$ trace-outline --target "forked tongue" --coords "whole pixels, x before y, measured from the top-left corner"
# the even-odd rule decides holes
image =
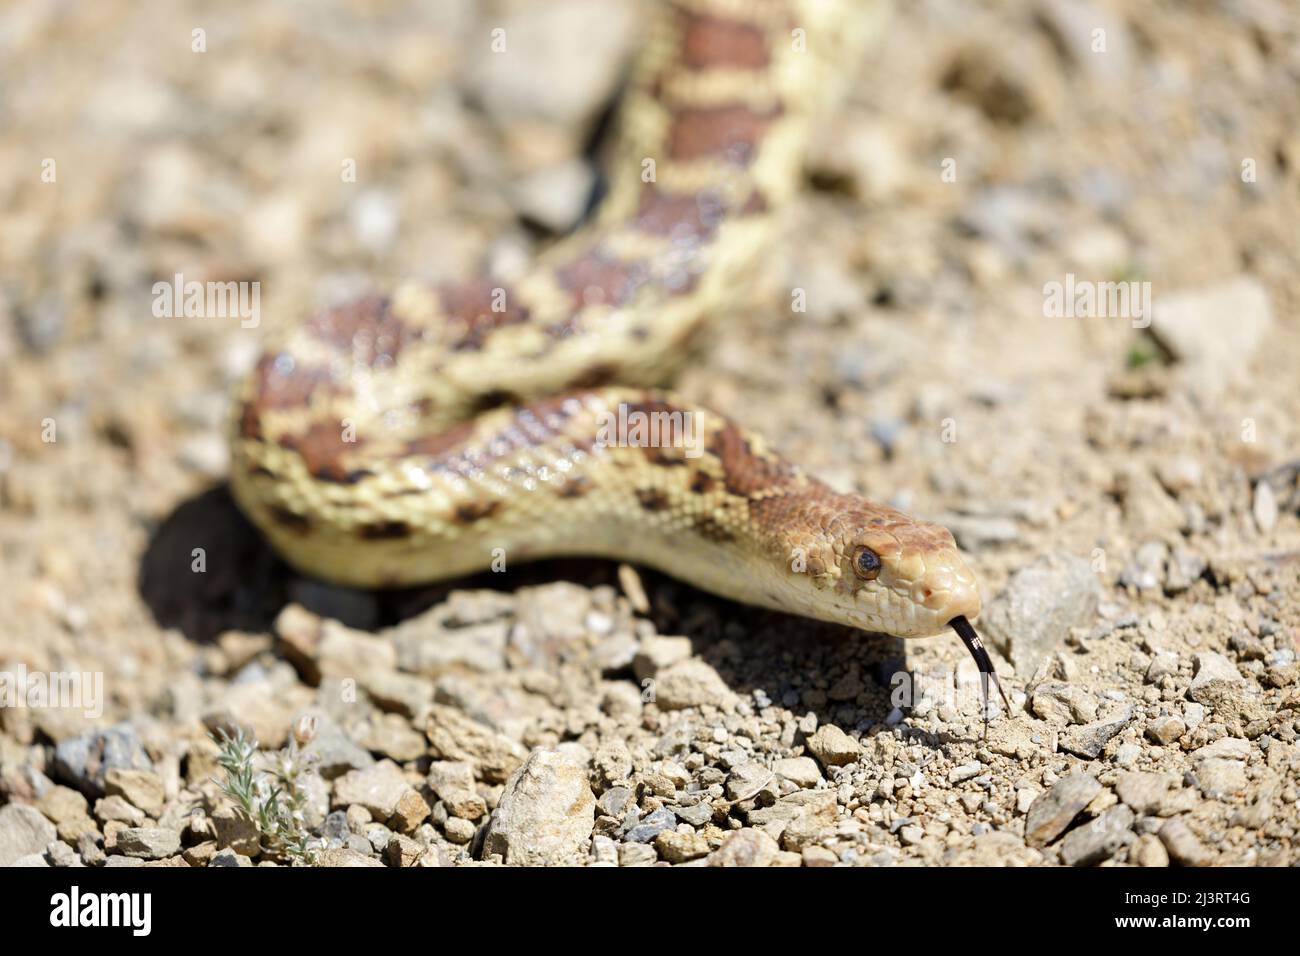
[[[988,682],[991,677],[1006,707],[1009,716],[1011,712],[1011,707],[1001,686],[990,658],[974,628],[964,616],[958,616],[949,621],[950,625],[960,637],[976,663],[981,675],[983,699],[984,737],[987,738],[989,701],[989,691]]]

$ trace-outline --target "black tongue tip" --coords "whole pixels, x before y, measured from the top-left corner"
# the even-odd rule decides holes
[[[987,739],[988,713],[988,681],[991,677],[1010,716],[1011,707],[998,679],[991,660],[978,635],[968,620],[963,616],[957,616],[948,623],[959,636],[975,661],[982,676],[982,685],[984,701],[984,735]]]

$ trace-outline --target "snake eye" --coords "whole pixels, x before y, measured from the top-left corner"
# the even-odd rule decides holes
[[[877,578],[881,568],[881,562],[879,557],[872,549],[865,547],[859,547],[855,552],[853,558],[853,567],[857,576],[865,580],[873,580]]]

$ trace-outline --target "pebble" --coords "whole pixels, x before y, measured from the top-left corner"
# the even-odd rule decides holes
[[[757,762],[746,762],[733,768],[727,779],[725,791],[728,797],[734,801],[740,801],[750,799],[773,784],[774,776],[773,771]]]
[[[325,868],[348,867],[382,867],[383,863],[372,856],[347,847],[325,849],[318,854],[317,865]],[[246,862],[231,861],[224,865],[249,865],[245,858],[237,858]],[[222,854],[218,854],[213,860],[211,865],[218,865],[218,859]]]
[[[333,806],[346,808],[351,805],[360,805],[370,812],[375,819],[384,820],[393,814],[399,801],[410,786],[399,766],[390,760],[384,760],[366,769],[349,771],[334,782]]]
[[[626,829],[624,836],[626,841],[636,843],[650,843],[662,832],[676,828],[676,816],[672,811],[665,809],[659,809],[652,812]]]
[[[862,747],[857,741],[833,724],[823,724],[807,741],[807,747],[814,757],[826,768],[845,765],[856,762],[862,755]]]
[[[595,816],[596,802],[588,783],[586,766],[566,750],[535,750],[508,780],[489,824],[484,840],[484,855],[499,854],[507,864],[542,865],[572,862],[580,858],[592,833]]]
[[[1119,774],[1116,783],[1116,792],[1120,800],[1138,814],[1150,814],[1156,812],[1163,803],[1173,782],[1172,778],[1165,774],[1131,771]]]
[[[1095,759],[1100,756],[1106,744],[1124,729],[1134,716],[1134,709],[1128,706],[1112,716],[1075,728],[1061,735],[1058,744],[1061,749],[1087,759]]]
[[[463,668],[483,673],[493,673],[505,669],[509,632],[508,622],[501,620],[488,620],[453,627],[447,626],[437,616],[448,614],[444,608],[436,608],[426,614],[411,619],[382,633],[392,642],[396,652],[396,662],[400,670],[416,675],[435,677],[449,670]]]
[[[1279,514],[1279,509],[1275,496],[1269,483],[1265,480],[1260,480],[1255,487],[1252,506],[1252,515],[1257,527],[1262,534],[1269,534],[1276,526]]]
[[[673,808],[678,819],[694,827],[702,827],[713,819],[714,809],[710,803],[702,801],[689,807],[683,807]]]
[[[712,706],[729,712],[735,706],[736,696],[712,667],[702,660],[688,659],[677,663],[660,672],[654,681],[655,701],[660,709],[669,711],[695,707]]]
[[[618,845],[618,865],[624,867],[647,866],[655,864],[658,860],[657,851],[651,845],[640,843],[624,843]]]
[[[1213,856],[1193,832],[1183,819],[1176,817],[1165,821],[1157,834],[1172,861],[1184,866],[1205,866],[1212,862]]]
[[[1109,809],[1096,819],[1067,833],[1061,843],[1061,856],[1064,863],[1070,866],[1089,866],[1099,863],[1115,854],[1130,838],[1135,815],[1131,807],[1121,804]]]
[[[110,796],[119,795],[136,807],[153,817],[157,817],[163,808],[166,798],[164,785],[161,777],[151,770],[144,770],[116,767],[110,767],[105,771],[104,780],[106,794]]]
[[[1165,746],[1175,743],[1186,733],[1186,726],[1183,720],[1175,716],[1166,715],[1152,720],[1147,723],[1145,732],[1148,738],[1154,742]]]
[[[152,770],[152,764],[134,728],[127,724],[121,724],[116,726],[61,741],[55,748],[52,770],[55,777],[91,797],[105,796],[104,784],[106,771],[111,768]]]
[[[772,769],[777,776],[790,781],[803,790],[814,787],[823,782],[823,776],[816,762],[811,757],[795,757],[780,759],[774,762]]]
[[[949,782],[954,783],[959,783],[977,777],[983,769],[983,765],[978,762],[973,762],[953,768],[949,773],[948,778]]]
[[[632,663],[633,673],[639,681],[654,677],[657,673],[679,662],[689,659],[693,653],[691,640],[687,637],[669,636],[652,636],[642,641]]]
[[[1097,719],[1097,701],[1085,691],[1074,685],[1052,681],[1044,681],[1034,688],[1031,699],[1031,709],[1035,715],[1048,722],[1064,725],[1072,722],[1082,724]]]
[[[1192,367],[1198,384],[1215,391],[1249,367],[1249,360],[1274,323],[1268,292],[1257,279],[1243,275],[1228,281],[1199,289],[1158,297],[1154,304],[1150,333],[1164,345],[1174,359]]]
[[[528,753],[521,745],[449,706],[434,704],[426,725],[426,734],[429,739],[431,752],[437,759],[470,762],[476,766],[484,779],[490,783],[503,783],[522,763]]]
[[[1097,577],[1087,560],[1067,552],[1053,552],[1013,574],[1004,591],[989,604],[981,618],[982,626],[992,642],[1009,658],[1017,673],[1027,678],[1032,675],[1042,660],[1063,646],[1071,628],[1093,624],[1099,601],[1099,587]]]
[[[1064,776],[1050,789],[1037,798],[1030,807],[1027,816],[1025,830],[1025,842],[1031,847],[1046,846],[1062,834],[1079,813],[1101,793],[1102,787],[1095,777],[1081,772],[1074,772]]]
[[[116,849],[124,855],[143,859],[161,859],[178,853],[180,848],[180,835],[178,831],[156,827],[129,827],[122,830],[117,836]]]
[[[703,837],[693,833],[680,833],[674,830],[665,830],[655,836],[654,845],[660,857],[670,863],[679,864],[707,856],[710,851],[709,842]]]
[[[10,803],[0,808],[0,867],[13,865],[17,861],[29,855],[43,853],[48,845],[57,839],[57,828],[35,808],[22,804]]]
[[[781,848],[770,835],[760,829],[744,828],[731,833],[709,857],[708,861],[710,866],[728,867],[762,867],[770,865],[775,859]]]

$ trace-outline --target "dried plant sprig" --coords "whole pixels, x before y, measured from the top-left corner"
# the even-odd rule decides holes
[[[259,752],[256,740],[250,740],[240,727],[233,736],[220,727],[212,737],[220,749],[216,762],[224,772],[225,780],[214,778],[221,790],[234,801],[239,811],[257,827],[264,848],[278,854],[311,865],[315,863],[318,842],[311,837],[306,828],[307,797],[303,784],[306,775],[312,772],[315,756],[304,754],[302,749],[315,736],[315,720],[307,716],[298,722],[288,745],[270,757],[270,778],[255,771],[254,762]]]

